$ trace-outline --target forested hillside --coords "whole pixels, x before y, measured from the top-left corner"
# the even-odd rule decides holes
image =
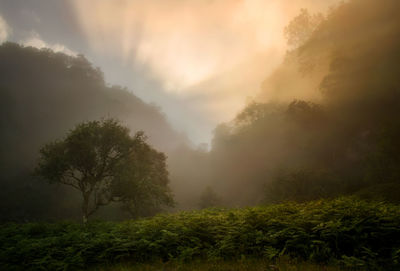
[[[183,139],[171,127],[164,116],[157,107],[145,103],[129,91],[120,87],[107,85],[100,69],[96,68],[83,56],[74,57],[44,49],[40,50],[32,47],[25,47],[12,43],[4,43],[0,48],[0,139],[1,143],[0,160],[0,169],[2,173],[0,180],[0,220],[12,220],[61,219],[74,218],[79,210],[80,200],[68,189],[50,185],[32,176],[34,166],[36,165],[40,147],[51,140],[59,138],[81,121],[98,120],[102,118],[118,118],[133,131],[143,130],[149,137],[149,141],[163,151],[174,149]]]
[[[286,27],[285,32],[290,48],[283,63],[273,74],[264,81],[259,97],[249,104],[235,119],[216,128],[211,151],[205,160],[209,169],[208,182],[230,205],[251,204],[289,200],[308,200],[323,197],[333,197],[343,194],[358,193],[384,199],[398,201],[399,197],[389,191],[398,191],[399,186],[400,150],[399,140],[400,132],[400,84],[398,68],[400,57],[400,19],[397,13],[400,3],[394,0],[352,0],[334,7],[326,14],[312,14],[305,9]]]

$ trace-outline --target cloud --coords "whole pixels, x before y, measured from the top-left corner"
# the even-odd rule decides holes
[[[283,28],[292,17],[297,14],[301,7],[322,6],[321,2],[332,2],[333,0],[233,0],[203,1],[175,0],[151,0],[145,1],[135,0],[102,1],[96,0],[74,0],[74,7],[84,33],[93,49],[102,54],[117,54],[127,62],[136,61],[150,66],[155,75],[164,81],[166,89],[170,91],[180,92],[191,86],[213,77],[217,73],[224,72],[273,47],[280,48],[279,54],[283,55],[285,51],[285,41],[283,35]]]
[[[101,1],[89,0],[87,1],[75,1],[76,11],[82,27],[87,36],[90,45],[98,52],[104,54],[118,54],[126,62],[140,62],[150,67],[155,75],[162,80],[167,90],[177,92],[183,91],[186,87],[194,85],[213,77],[218,73],[224,72],[247,60],[247,58],[265,51],[269,47],[283,44],[280,25],[283,24],[281,14],[276,12],[281,6],[280,1],[244,1],[230,0],[208,1],[180,1],[176,0],[162,1],[155,0],[151,1]]]
[[[11,29],[8,25],[6,21],[0,16],[0,43],[1,43],[7,40],[10,35],[12,31]]]
[[[77,54],[75,51],[71,50],[64,45],[57,43],[50,44],[41,39],[40,35],[36,32],[32,32],[30,36],[22,41],[20,43],[24,45],[25,46],[31,46],[40,49],[44,48],[48,48],[54,51],[55,52],[61,52],[67,54],[67,55],[76,56]]]
[[[286,51],[286,43],[283,33],[284,28],[292,18],[298,14],[301,8],[308,8],[312,13],[321,10],[340,0],[211,0],[203,1],[181,0],[118,0],[114,1],[100,0],[72,0],[73,6],[81,31],[85,36],[88,44],[94,54],[121,62],[128,70],[130,66],[143,67],[145,74],[161,83],[162,91],[185,106],[184,113],[176,114],[172,122],[192,122],[181,125],[188,133],[201,123],[208,127],[203,129],[208,134],[216,123],[229,120],[246,104],[247,97],[255,97],[260,90],[261,83],[282,60]],[[175,109],[167,109],[161,97],[158,102],[170,116]],[[153,92],[151,88],[142,92]]]

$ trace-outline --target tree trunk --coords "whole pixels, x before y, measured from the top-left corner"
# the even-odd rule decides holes
[[[82,221],[83,219],[83,224],[86,225],[88,220],[87,215],[88,214],[83,214]]]
[[[88,220],[88,213],[89,197],[87,195],[83,195],[82,212],[82,221],[84,225],[86,225]]]

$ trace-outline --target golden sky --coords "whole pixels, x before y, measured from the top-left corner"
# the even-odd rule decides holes
[[[161,82],[165,92],[182,100],[194,111],[210,119],[210,128],[219,122],[231,119],[245,103],[248,98],[256,95],[262,81],[282,59],[287,49],[283,34],[283,28],[291,19],[299,13],[300,8],[307,8],[312,11],[322,11],[336,0],[145,0],[73,0],[74,8],[81,28],[91,49],[98,54],[116,57],[128,66],[132,63],[138,63],[148,68],[154,77]]]

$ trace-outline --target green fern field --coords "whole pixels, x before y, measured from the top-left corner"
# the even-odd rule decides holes
[[[268,262],[268,266],[273,266],[285,258],[290,262],[305,262],[318,266],[323,265],[354,270],[400,270],[400,206],[383,203],[362,201],[354,198],[340,198],[333,200],[321,200],[302,204],[296,203],[288,203],[240,209],[211,209],[155,216],[153,218],[120,222],[92,222],[85,226],[71,222],[47,223],[3,224],[0,231],[0,270],[156,270],[158,269],[134,269],[135,265],[161,264],[162,266],[170,264],[190,266],[191,263],[201,262],[209,264],[203,269],[192,270],[240,270],[238,269],[214,269],[206,267],[219,262],[255,262],[256,266]],[[127,263],[132,269],[123,268],[107,269],[106,266],[120,266]],[[190,270],[160,268],[159,270]]]

